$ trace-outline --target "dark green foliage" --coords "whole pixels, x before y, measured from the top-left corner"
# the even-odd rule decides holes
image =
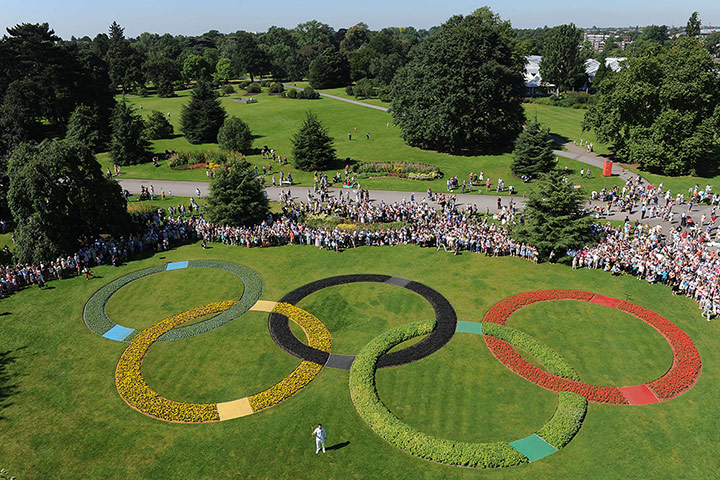
[[[226,117],[226,113],[220,102],[217,92],[213,89],[208,82],[200,81],[196,85],[192,92],[190,102],[182,106],[181,123],[182,129],[189,142],[193,144],[206,143],[212,143],[216,141],[218,132]]]
[[[595,131],[599,141],[613,144],[619,157],[628,162],[640,164],[643,169],[668,175],[701,174],[715,170],[720,163],[720,138],[717,134],[720,124],[720,82],[711,57],[700,40],[689,37],[681,37],[669,48],[658,46],[633,55],[627,61],[623,69],[603,80],[595,101],[589,108],[584,121],[586,127]]]
[[[249,94],[254,94],[261,93],[262,89],[260,84],[255,82],[251,82],[246,88],[246,92]]]
[[[686,27],[685,32],[688,37],[699,37],[701,30],[701,22],[699,18],[699,15],[697,11],[692,13],[692,14],[687,23]]]
[[[368,98],[376,96],[377,92],[371,81],[365,78],[358,81],[354,87],[353,92],[354,96],[361,98]]]
[[[279,94],[283,92],[284,91],[284,87],[282,83],[280,82],[275,82],[270,85],[269,89],[269,93],[272,94]]]
[[[487,152],[510,146],[522,128],[525,118],[519,99],[524,93],[523,75],[524,61],[513,49],[512,32],[509,23],[503,22],[487,8],[482,8],[467,16],[454,16],[414,50],[414,59],[397,72],[392,82],[392,114],[407,143],[421,148],[456,153],[476,153]]]
[[[145,122],[146,124],[145,130],[146,138],[154,140],[172,137],[174,132],[172,124],[171,124],[163,113],[158,111],[153,111],[148,117]]]
[[[640,38],[641,41],[652,42],[656,43],[663,44],[669,39],[668,31],[668,27],[665,25],[657,26],[659,25],[651,25],[644,28],[643,32]]]
[[[222,90],[223,94],[228,95],[235,93],[235,89],[233,85],[227,84],[225,85],[223,85]]]
[[[348,85],[345,89],[346,94],[352,96],[354,95],[354,88],[352,85]]]
[[[299,91],[293,88],[289,88],[286,94],[287,98],[296,99],[298,96]]]
[[[105,132],[108,130],[107,125],[103,125],[103,120],[100,116],[96,108],[85,105],[78,105],[71,115],[68,124],[65,138],[79,143],[83,143],[94,152],[101,150],[106,144],[108,139]]]
[[[245,153],[249,153],[252,146],[253,137],[248,124],[238,117],[232,116],[226,119],[218,134],[217,141],[221,149],[226,150],[230,150]]]
[[[526,204],[525,211],[526,220],[525,225],[520,226],[512,233],[516,240],[533,245],[537,248],[541,259],[547,258],[551,251],[555,251],[556,258],[562,257],[568,249],[581,247],[595,239],[592,229],[592,220],[582,206],[584,202],[584,197],[581,189],[575,189],[564,174],[557,170],[553,170],[541,177],[536,188],[531,194]]]
[[[109,67],[109,73],[110,79],[114,88],[121,88],[123,94],[127,93],[144,84],[144,76],[142,66],[145,60],[143,54],[132,45],[124,36],[124,29],[114,21],[109,28],[109,46],[106,54],[105,59]]]
[[[292,152],[296,168],[306,171],[323,170],[330,168],[336,160],[336,151],[333,144],[333,139],[328,135],[327,130],[321,123],[315,114],[308,112],[305,120],[296,134],[292,137],[293,148]]]
[[[305,87],[302,91],[298,92],[298,98],[303,99],[316,99],[320,98],[320,97],[319,93],[314,90],[313,88],[308,86],[309,87]]]
[[[206,217],[209,221],[217,225],[249,226],[262,222],[267,216],[269,212],[269,202],[259,178],[251,168],[250,164],[241,160],[231,160],[226,169],[222,169],[215,174],[211,182],[211,191],[208,200]]]
[[[558,449],[563,447],[571,441],[582,425],[586,415],[588,402],[586,398],[578,394],[565,391],[559,392],[560,397],[557,409],[550,421],[537,431],[536,434]]]
[[[513,174],[519,177],[523,175],[528,175],[534,178],[551,170],[554,166],[553,143],[548,137],[548,129],[536,121],[530,121],[518,137],[513,154],[513,161],[511,165],[511,170]]]
[[[329,47],[310,63],[309,70],[309,80],[312,87],[318,89],[342,87],[350,82],[350,65],[345,55]]]
[[[586,80],[584,58],[578,47],[582,40],[583,34],[573,23],[566,25],[560,25],[553,28],[545,36],[540,67],[540,74],[543,81],[554,84],[559,91],[564,91],[576,89],[582,86]]]
[[[105,178],[92,152],[80,144],[63,140],[45,141],[38,145],[23,144],[13,152],[10,161],[9,172],[10,184],[8,194],[8,203],[16,224],[16,260],[20,262],[38,262],[75,252],[82,240],[91,239],[102,233],[121,235],[129,225],[129,218],[120,187],[115,181]]]
[[[231,62],[232,71],[237,76],[241,78],[248,74],[254,82],[254,76],[263,74],[270,69],[270,63],[264,51],[259,48],[256,38],[253,34],[244,31],[240,31],[235,34],[236,40],[232,53]]]
[[[131,165],[145,162],[148,158],[148,151],[149,143],[145,136],[145,124],[142,118],[135,112],[133,107],[123,102],[119,102],[115,108],[111,124],[111,133],[110,156],[113,162],[119,165]]]
[[[180,66],[176,60],[164,56],[156,55],[148,59],[143,65],[143,70],[147,79],[155,85],[158,96],[163,98],[176,96],[173,87],[174,82],[180,81],[181,77],[181,70]]]

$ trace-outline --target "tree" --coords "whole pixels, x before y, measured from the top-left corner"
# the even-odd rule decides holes
[[[588,213],[582,207],[584,196],[580,189],[575,189],[570,183],[567,177],[559,170],[553,170],[541,177],[536,188],[531,192],[524,211],[526,219],[525,224],[515,229],[513,235],[517,241],[524,242],[536,247],[541,259],[547,258],[552,250],[558,257],[564,256],[566,250],[581,247],[594,239],[593,228],[593,222]]]
[[[701,22],[699,18],[699,15],[697,11],[694,11],[688,21],[685,32],[688,37],[698,37],[701,32]]]
[[[658,43],[662,45],[669,39],[668,31],[668,27],[665,25],[657,26],[659,25],[651,25],[644,28],[643,32],[639,40],[650,42]]]
[[[172,124],[171,124],[163,113],[158,111],[153,111],[147,118],[145,122],[145,137],[150,140],[154,140],[172,137],[174,132]]]
[[[111,124],[112,131],[110,149],[110,156],[113,162],[119,165],[130,165],[146,162],[149,153],[148,150],[149,143],[145,136],[145,124],[143,120],[139,115],[135,113],[134,108],[124,102],[119,102],[115,108]]]
[[[586,79],[584,61],[579,46],[582,40],[582,31],[572,24],[560,25],[553,28],[546,34],[540,66],[540,74],[544,81],[555,85],[558,91],[573,90],[582,86]]]
[[[397,72],[391,84],[392,113],[405,141],[412,146],[445,152],[470,153],[487,152],[510,146],[525,123],[524,112],[519,100],[525,92],[523,76],[525,60],[514,52],[510,23],[502,21],[487,8],[481,8],[469,16],[453,16],[431,36],[413,50],[413,60]]]
[[[182,77],[185,82],[189,83],[194,80],[207,80],[210,78],[211,70],[211,65],[202,56],[194,54],[188,54],[183,61],[182,73]]]
[[[513,153],[513,162],[511,166],[512,173],[517,176],[528,175],[536,178],[542,174],[551,171],[554,166],[553,145],[552,141],[548,138],[548,129],[535,120],[528,123],[517,139]]]
[[[106,145],[107,139],[107,125],[102,125],[102,120],[96,108],[85,105],[78,105],[71,115],[68,124],[65,139],[84,144],[94,152],[100,151]]]
[[[219,129],[223,124],[225,119],[226,113],[220,102],[217,92],[205,81],[199,81],[193,89],[190,102],[182,106],[181,123],[182,129],[189,142],[193,144],[204,143],[212,143],[216,141]]]
[[[142,69],[143,57],[141,53],[134,49],[130,42],[124,37],[124,29],[114,21],[109,28],[109,44],[105,59],[109,66],[109,72],[113,87],[117,88],[121,86],[123,94],[127,93],[136,86],[144,84],[144,77]]]
[[[233,159],[228,164],[226,168],[219,171],[213,176],[210,187],[210,193],[206,210],[206,216],[208,221],[216,225],[249,226],[262,222],[269,213],[269,204],[267,196],[257,174],[251,169],[251,165],[245,161]]]
[[[179,64],[176,60],[160,55],[154,55],[144,63],[143,68],[147,79],[155,85],[159,97],[170,97],[175,96],[173,84],[181,79],[181,73]]]
[[[65,140],[46,140],[39,144],[24,144],[14,151],[10,159],[8,203],[16,225],[15,233],[17,241],[15,255],[18,262],[31,262],[36,263],[76,252],[81,241],[90,240],[102,233],[119,235],[126,233],[130,221],[120,187],[115,181],[105,178],[92,152],[80,144]]]
[[[213,78],[216,82],[221,83],[227,83],[232,76],[232,72],[231,63],[230,59],[226,58],[220,58],[216,64],[215,69],[215,73],[213,74]]]
[[[247,73],[254,82],[254,76],[263,74],[271,67],[265,54],[259,47],[255,36],[247,32],[240,31],[235,35],[237,36],[235,50],[231,59],[234,72],[239,77],[244,77]]]
[[[224,150],[230,150],[245,153],[249,153],[252,146],[253,137],[248,124],[238,117],[232,116],[227,118],[218,133],[217,140],[220,148]]]
[[[306,171],[321,170],[331,168],[336,159],[336,151],[334,147],[334,140],[328,135],[327,130],[322,124],[314,113],[307,112],[305,120],[296,134],[292,137],[293,148],[292,152],[296,168]]]
[[[350,65],[345,55],[329,47],[309,64],[309,81],[313,88],[323,89],[324,88],[333,88],[345,86],[350,83]]]
[[[602,81],[595,102],[591,104],[585,116],[584,127],[595,131],[599,141],[612,143],[618,156],[627,162],[640,164],[643,169],[667,175],[699,174],[714,170],[720,163],[720,139],[716,133],[720,127],[720,80],[716,74],[712,58],[700,40],[690,37],[681,37],[669,48],[659,46],[645,54],[634,53],[624,64],[622,69]]]
[[[343,52],[351,52],[357,50],[368,43],[370,39],[370,33],[367,24],[361,22],[348,29],[345,34],[343,39],[340,44],[340,50]]]
[[[720,57],[720,31],[713,32],[705,38],[705,45],[708,51],[715,57]]]

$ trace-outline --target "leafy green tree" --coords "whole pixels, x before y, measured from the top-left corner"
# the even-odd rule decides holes
[[[309,72],[309,80],[312,87],[317,89],[341,87],[350,83],[350,65],[345,55],[330,48],[328,48],[310,63]]]
[[[699,37],[701,30],[701,22],[699,18],[699,13],[696,11],[691,14],[686,27],[685,32],[688,37]]]
[[[147,59],[143,66],[146,78],[155,85],[158,95],[165,98],[175,96],[173,84],[181,79],[181,72],[179,64],[176,60],[160,55],[155,55]]]
[[[705,45],[708,51],[715,57],[720,57],[720,31],[713,32],[705,38]]]
[[[329,135],[326,128],[322,124],[314,113],[307,112],[305,120],[296,134],[292,137],[293,148],[292,152],[296,168],[306,171],[320,170],[324,170],[332,167],[336,160],[336,151],[334,145],[334,140]]]
[[[361,22],[349,28],[345,34],[343,39],[340,44],[340,50],[343,52],[350,52],[355,51],[370,42],[370,33],[367,24]]]
[[[232,70],[231,63],[230,59],[226,58],[222,58],[217,61],[215,68],[215,71],[213,77],[215,81],[221,83],[225,83],[229,81],[232,76]]]
[[[202,56],[194,54],[188,54],[183,61],[182,76],[183,80],[188,83],[194,80],[207,80],[210,78],[211,68],[210,64]]]
[[[558,91],[573,90],[582,86],[586,79],[585,72],[584,59],[578,47],[582,40],[582,32],[573,23],[554,27],[546,34],[540,66],[540,74],[544,81],[556,85]]]
[[[247,123],[234,115],[225,119],[223,126],[219,129],[217,140],[220,148],[224,150],[230,150],[245,153],[249,153],[252,146],[253,139],[251,131]]]
[[[171,124],[163,113],[158,111],[153,111],[147,118],[145,122],[145,137],[150,140],[155,140],[172,137],[174,132],[172,124]]]
[[[190,102],[182,106],[181,123],[182,129],[189,142],[193,144],[204,143],[212,143],[216,141],[219,129],[223,125],[226,115],[225,109],[222,106],[218,97],[218,94],[207,81],[199,81],[193,89]]]
[[[594,239],[592,219],[582,206],[585,200],[581,189],[575,189],[566,176],[560,170],[553,170],[542,176],[536,188],[531,192],[524,211],[526,219],[525,224],[516,228],[513,235],[517,241],[528,243],[536,247],[541,259],[547,259],[551,251],[555,251],[557,257],[564,256],[567,249],[578,248],[583,246]]]
[[[665,25],[657,26],[659,25],[651,25],[644,28],[640,39],[642,41],[658,43],[662,45],[669,40],[668,27]]]
[[[592,88],[596,91],[600,88],[605,79],[606,79],[614,73],[607,65],[605,55],[601,55],[601,56],[598,60],[600,64],[596,72],[592,81]]]
[[[525,123],[524,112],[519,100],[524,93],[523,71],[526,61],[514,52],[511,26],[486,8],[480,8],[469,16],[453,16],[430,37],[415,48],[412,60],[395,75],[391,84],[392,112],[396,124],[400,126],[403,138],[412,146],[445,152],[468,153],[487,152],[510,146]]]
[[[714,170],[720,163],[718,130],[720,126],[720,80],[717,76],[712,59],[700,40],[690,37],[681,37],[669,48],[658,47],[657,51],[648,50],[646,55],[634,54],[627,60],[623,68],[602,82],[595,102],[590,105],[584,120],[584,127],[595,131],[599,141],[613,143],[618,156],[627,162],[640,164],[643,169],[668,175],[699,174]]]
[[[120,101],[114,109],[111,125],[112,130],[110,148],[110,156],[113,162],[119,165],[131,165],[145,162],[149,155],[148,147],[149,143],[145,136],[145,124],[142,118],[137,114],[132,106]]]
[[[255,35],[240,30],[236,35],[236,42],[235,49],[231,58],[233,70],[238,77],[243,77],[247,74],[249,74],[253,83],[255,75],[261,75],[270,69],[270,64],[266,55],[259,47]]]
[[[114,21],[109,28],[109,44],[105,59],[109,66],[109,72],[111,81],[114,88],[121,87],[123,95],[136,87],[144,84],[144,77],[142,67],[144,59],[141,53],[133,47],[131,43],[124,37],[124,29]]]
[[[68,124],[65,139],[86,144],[94,152],[100,151],[106,144],[107,140],[107,125],[103,125],[103,120],[100,116],[96,108],[85,105],[78,105],[71,115]]]
[[[548,137],[548,129],[536,121],[529,121],[525,129],[520,134],[517,139],[513,153],[513,162],[511,166],[512,173],[517,176],[529,175],[535,178],[542,174],[551,171],[554,166],[553,143]]]
[[[92,152],[80,144],[64,140],[46,140],[39,144],[24,144],[15,150],[10,158],[8,203],[16,225],[15,233],[17,241],[15,255],[18,262],[38,262],[75,252],[81,242],[95,238],[99,234],[125,234],[129,225],[129,218],[120,187],[115,181],[105,178]]]
[[[226,168],[219,171],[215,174],[211,182],[206,214],[208,221],[216,225],[249,226],[262,222],[269,213],[269,204],[267,196],[258,176],[246,161],[232,159]]]

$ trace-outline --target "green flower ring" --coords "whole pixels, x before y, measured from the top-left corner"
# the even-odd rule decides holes
[[[86,303],[83,312],[83,319],[87,327],[92,331],[106,338],[117,341],[129,341],[141,332],[138,330],[117,324],[108,317],[105,310],[106,304],[113,295],[124,286],[138,279],[157,273],[188,268],[214,268],[229,272],[240,278],[244,287],[242,297],[229,309],[220,314],[198,323],[171,330],[161,336],[157,341],[168,341],[191,337],[207,332],[224,325],[248,311],[259,299],[263,290],[263,282],[257,273],[247,267],[229,262],[213,260],[197,260],[176,262],[145,268],[120,277],[100,288]]]
[[[146,415],[165,421],[181,423],[202,423],[222,421],[247,416],[278,404],[296,394],[316,377],[324,366],[305,360],[291,373],[273,386],[259,393],[227,402],[203,404],[178,402],[164,398],[150,388],[142,376],[141,369],[143,360],[150,347],[168,332],[188,321],[210,314],[230,311],[239,302],[233,301],[224,301],[198,307],[167,318],[136,335],[121,356],[115,371],[115,382],[118,392],[123,400],[134,409]],[[273,312],[287,317],[299,325],[307,336],[308,344],[315,348],[330,352],[331,347],[331,337],[329,331],[317,318],[305,311],[290,304],[261,301],[252,309]]]
[[[559,392],[558,406],[551,419],[536,432],[525,438],[511,442],[476,443],[452,441],[428,435],[404,423],[387,408],[380,398],[377,391],[375,377],[378,359],[395,346],[410,339],[430,333],[434,327],[434,322],[420,322],[401,326],[380,335],[367,344],[356,358],[350,370],[349,384],[351,399],[359,415],[379,436],[392,445],[414,456],[439,463],[457,466],[484,468],[492,468],[514,466],[534,461],[553,453],[567,444],[579,430],[586,415],[588,402],[583,396],[570,392]],[[459,322],[457,332],[473,333],[500,338],[518,347],[531,349],[551,372],[560,375],[577,375],[559,354],[528,335],[501,325],[494,325],[485,330],[482,324],[473,322]]]

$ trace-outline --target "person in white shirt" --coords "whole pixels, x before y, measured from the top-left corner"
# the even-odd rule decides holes
[[[316,440],[316,455],[320,450],[322,448],[323,453],[326,453],[325,448],[325,444],[326,432],[322,425],[318,423],[318,426],[313,430],[312,435]]]

